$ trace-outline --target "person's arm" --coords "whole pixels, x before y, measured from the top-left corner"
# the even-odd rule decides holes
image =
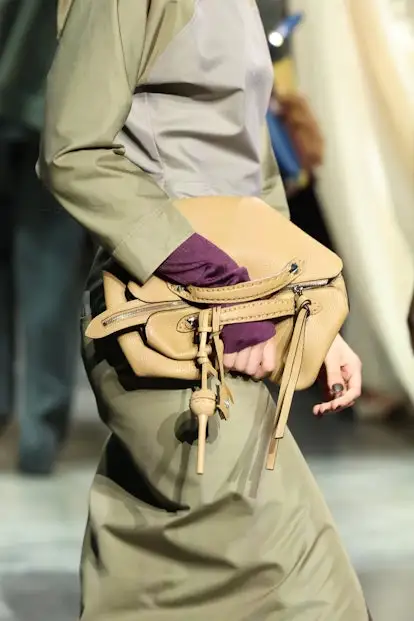
[[[246,268],[238,266],[234,260],[211,242],[198,234],[194,234],[175,251],[170,256],[159,268],[156,273],[162,278],[184,286],[191,285],[206,287],[217,287],[230,286],[249,281],[249,275]],[[274,323],[270,321],[263,321],[240,324],[231,324],[224,327],[222,333],[225,354],[235,353],[265,342],[272,338],[275,333]]]
[[[265,202],[288,218],[289,218],[289,209],[286,197],[285,189],[273,151],[269,133],[266,122],[264,124],[262,132],[262,150],[261,159],[262,181],[262,188],[261,199]]]
[[[193,234],[193,229],[153,179],[125,157],[123,147],[116,139],[128,116],[137,82],[145,37],[149,0],[74,0],[60,40],[57,53],[48,79],[45,126],[38,169],[42,179],[62,205],[83,225],[98,237],[100,241],[138,282],[145,282],[171,253]]]
[[[227,255],[203,238],[193,233],[189,224],[174,207],[166,195],[150,177],[125,157],[123,146],[116,143],[116,137],[127,119],[136,85],[145,34],[148,1],[124,0],[74,0],[60,40],[59,48],[48,80],[46,121],[39,165],[40,176],[65,208],[80,222],[97,236],[101,242],[138,282],[145,282],[154,272],[167,279],[187,285],[220,286],[235,284],[249,279],[247,271],[237,266]],[[253,325],[227,326],[223,335],[227,351],[237,351],[265,341],[274,335],[274,325],[268,321]]]

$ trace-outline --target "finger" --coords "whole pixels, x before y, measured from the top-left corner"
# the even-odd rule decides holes
[[[314,406],[313,410],[313,414],[316,416],[322,416],[327,413],[328,409],[327,411],[328,402],[324,402],[326,403],[321,403]]]
[[[351,399],[347,399],[345,395],[341,397],[333,400],[320,403],[316,406],[319,410],[319,414],[325,414],[329,412],[335,412],[339,410],[339,409],[343,409],[347,408],[352,401]]]
[[[347,391],[342,397],[329,401],[318,404],[313,408],[313,413],[317,416],[322,416],[329,413],[337,413],[343,410],[347,409],[355,404],[356,398],[352,398],[353,391]]]
[[[228,371],[234,368],[234,365],[237,357],[237,353],[232,353],[228,354],[225,354],[223,360],[224,367],[226,371]]]
[[[318,417],[322,416],[322,412],[321,410],[322,404],[318,404],[314,406],[313,411],[314,416]]]
[[[324,402],[316,405],[313,409],[314,414],[318,416],[322,416],[330,412],[334,411],[334,406],[332,401],[330,402]]]
[[[262,370],[265,375],[269,375],[272,374],[276,367],[276,348],[274,339],[271,339],[265,343],[261,365]]]
[[[258,381],[262,380],[271,375],[274,371],[276,367],[276,348],[273,339],[266,343],[264,348],[262,360],[260,365],[257,371],[254,376],[254,379]]]
[[[355,402],[351,402],[347,407],[348,408],[342,407],[337,407],[334,411],[334,413],[339,413],[354,406],[355,404]]]
[[[268,375],[268,373],[264,371],[261,365],[260,364],[256,372],[252,377],[255,381],[261,381],[265,379]]]
[[[333,402],[325,402],[314,406],[313,410],[313,414],[318,417],[320,417],[324,416],[328,414],[335,413],[341,409],[345,409],[344,408],[340,408],[333,405]]]
[[[348,386],[348,390],[353,396],[354,400],[358,399],[361,395],[362,391],[362,365],[359,359],[355,359],[357,360],[352,364],[348,364],[343,367],[342,370],[343,375],[347,382]]]
[[[345,382],[341,368],[336,362],[330,362],[327,358],[326,363],[326,378],[328,391],[330,396],[336,398],[340,397],[344,392],[346,388]]]
[[[361,396],[362,388],[362,381],[361,366],[358,360],[354,366],[346,365],[343,369],[343,375],[347,385],[347,389],[343,394],[332,401],[332,408],[347,408]]]
[[[248,363],[252,347],[249,347],[237,353],[236,359],[234,363],[233,369],[239,373],[244,374]]]
[[[260,365],[257,371],[254,376],[253,376],[255,380],[263,380],[268,377],[271,376],[272,372]]]
[[[331,384],[329,389],[330,391],[330,395],[334,397],[334,398],[338,398],[342,396],[344,393],[345,389],[345,385],[344,380],[343,381],[339,381],[335,383]]]
[[[265,343],[261,343],[251,348],[251,352],[245,368],[245,374],[249,376],[255,376],[259,369],[261,365],[263,354],[265,347]]]
[[[359,398],[360,394],[356,390],[350,389],[341,397],[332,401],[330,404],[332,410],[334,411],[340,408],[345,409],[349,407]]]

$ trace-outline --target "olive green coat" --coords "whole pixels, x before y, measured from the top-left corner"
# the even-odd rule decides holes
[[[264,137],[261,146],[244,132],[243,75],[237,71],[237,45],[242,46],[244,32],[225,43],[226,37],[218,37],[219,41],[201,41],[198,51],[191,23],[197,29],[199,17],[193,23],[196,1],[137,0],[74,0],[49,80],[45,138],[40,167],[41,175],[64,206],[90,230],[97,234],[104,246],[139,280],[145,281],[165,258],[192,233],[190,226],[172,205],[170,197],[192,194],[229,192],[259,194],[275,208],[286,210],[286,203],[278,172],[266,135],[264,116],[258,129]],[[241,167],[239,177],[251,181],[244,186],[222,188],[220,183],[207,185],[183,155],[187,150],[198,161],[203,160],[203,132],[200,128],[240,135],[240,139],[231,145],[230,156],[239,148],[237,156],[229,157],[222,178],[234,167]],[[219,171],[227,148],[210,149],[211,162],[202,163],[206,166],[216,163]],[[128,137],[138,126],[140,159],[136,162]],[[174,125],[180,132],[180,124],[188,121],[187,144],[167,130]],[[251,27],[259,21],[257,9],[250,0],[243,0],[243,4],[249,4]],[[175,100],[163,91],[175,85],[167,84],[170,77],[177,83],[178,92]],[[235,107],[235,117],[223,120],[222,106]],[[217,59],[224,52],[234,55],[234,63],[220,63]],[[129,135],[120,135],[132,107]],[[248,131],[253,132],[258,123],[253,117]],[[220,9],[210,18],[220,20]],[[260,54],[268,54],[265,41]],[[216,76],[210,70],[218,61]],[[205,49],[211,58],[201,58]],[[197,74],[198,84],[191,84]],[[179,85],[180,72],[185,72]],[[204,90],[202,82],[209,79]],[[126,150],[131,159],[124,157]]]

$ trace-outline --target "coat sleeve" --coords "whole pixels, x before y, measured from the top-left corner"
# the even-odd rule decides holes
[[[190,224],[174,207],[169,198],[150,176],[126,158],[123,147],[117,140],[117,136],[124,125],[131,107],[144,45],[150,0],[74,0],[60,40],[57,53],[48,79],[45,126],[38,168],[39,175],[65,209],[84,226],[97,236],[104,247],[139,281],[145,282],[163,261],[193,233]]]
[[[289,209],[283,183],[276,160],[274,155],[267,124],[266,122],[263,127],[261,164],[262,176],[262,190],[261,199],[265,202],[288,218],[289,218]]]

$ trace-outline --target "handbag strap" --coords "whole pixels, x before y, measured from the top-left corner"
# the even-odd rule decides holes
[[[201,312],[198,325],[199,345],[197,360],[201,370],[201,387],[194,391],[190,403],[190,410],[198,421],[198,441],[197,474],[204,474],[204,468],[208,419],[216,414],[217,408],[224,418],[228,418],[228,411],[232,398],[224,381],[223,358],[223,348],[219,336],[220,315],[221,309],[213,309],[213,315],[207,310]],[[282,378],[279,395],[276,407],[274,426],[270,442],[266,465],[267,470],[274,470],[279,442],[283,438],[302,363],[307,321],[310,315],[310,301],[306,300],[301,304],[298,312]],[[215,370],[210,361],[208,345],[210,340],[213,345],[219,371]],[[218,396],[208,383],[211,376],[218,377]],[[224,408],[219,395],[224,391],[225,395],[230,395]]]
[[[307,320],[310,315],[310,301],[304,301],[301,306],[298,313],[281,381],[279,395],[276,407],[274,428],[273,435],[270,442],[266,467],[269,470],[274,470],[279,442],[284,436],[293,398],[300,372],[303,358]]]
[[[191,286],[185,287],[178,285],[169,284],[169,288],[181,298],[186,300],[195,304],[231,304],[266,298],[293,283],[301,273],[302,269],[302,262],[298,260],[292,260],[287,265],[280,273],[269,277],[249,281],[230,286],[218,287],[201,287]]]
[[[197,464],[197,474],[204,474],[204,467],[208,419],[216,413],[218,399],[216,394],[209,384],[209,380],[211,376],[217,376],[217,372],[211,364],[208,345],[209,337],[213,332],[211,321],[211,314],[206,310],[200,313],[198,326],[199,342],[197,361],[201,371],[201,387],[193,392],[190,402],[190,409],[192,413],[198,420],[198,441]],[[219,382],[223,382],[224,378],[221,372],[223,365],[223,350],[219,347],[214,353],[219,360]],[[213,338],[213,344],[216,345]]]
[[[156,313],[164,312],[188,307],[188,316],[183,319],[184,323],[189,316],[198,317],[198,323],[203,313],[207,313],[210,323],[214,309],[203,311],[191,307],[184,301],[175,301],[156,303],[143,303],[136,299],[122,304],[117,307],[105,311],[93,319],[86,330],[86,337],[93,339],[100,339],[141,325],[145,325],[151,316]],[[219,319],[220,323],[220,329],[229,324],[243,323],[285,317],[294,316],[296,312],[294,292],[289,292],[280,296],[243,304],[237,304],[220,309]]]

